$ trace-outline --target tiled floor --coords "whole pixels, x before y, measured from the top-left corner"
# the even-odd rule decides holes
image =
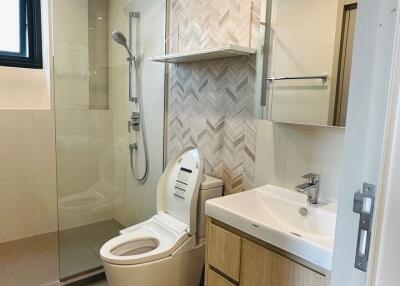
[[[33,237],[0,244],[0,285],[5,286],[34,286],[46,284],[58,280],[58,258],[57,233],[52,233]]]
[[[44,286],[57,285],[59,268],[58,249],[58,237],[56,232],[0,244],[0,286]],[[60,233],[60,267],[62,275],[67,276],[72,274],[101,266],[101,261],[99,257],[99,250],[102,244],[109,239],[117,235],[119,229],[123,228],[118,222],[111,220],[64,231]],[[106,286],[106,281],[101,281],[96,284],[87,284],[91,286]]]
[[[84,272],[98,268],[102,266],[102,262],[99,256],[100,249],[103,244],[110,239],[118,235],[118,231],[124,227],[114,220],[109,220],[72,229],[60,232],[59,240],[60,250],[60,277],[64,278],[80,272]]]
[[[106,280],[102,280],[100,281],[92,282],[88,284],[84,285],[87,286],[108,286],[107,282]]]

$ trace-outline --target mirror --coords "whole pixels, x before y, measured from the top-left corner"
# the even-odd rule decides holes
[[[348,97],[357,6],[357,0],[329,0],[325,1],[315,0],[264,0],[265,22],[261,21],[261,38],[264,42],[264,52],[262,72],[262,94],[266,96],[261,100],[265,108],[265,118],[275,122],[314,125],[345,127],[346,123]]]

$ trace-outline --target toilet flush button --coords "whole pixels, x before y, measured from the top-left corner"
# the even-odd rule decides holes
[[[179,181],[176,181],[176,188],[182,189],[182,190],[186,191],[187,186],[188,185],[184,183]]]

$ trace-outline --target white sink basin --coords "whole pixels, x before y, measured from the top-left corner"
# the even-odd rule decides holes
[[[329,271],[331,270],[336,218],[336,204],[321,202],[317,205],[309,205],[305,195],[289,190],[270,185],[251,190],[206,201],[206,214],[248,234],[298,256]],[[309,211],[304,217],[299,211],[303,206]]]

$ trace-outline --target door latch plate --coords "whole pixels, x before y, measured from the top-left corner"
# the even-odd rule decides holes
[[[376,189],[375,185],[364,183],[362,192],[359,191],[355,193],[354,197],[353,208],[353,212],[360,214],[358,233],[356,253],[355,262],[355,268],[359,269],[365,272],[367,271],[369,253],[371,234],[372,223],[374,208]]]

